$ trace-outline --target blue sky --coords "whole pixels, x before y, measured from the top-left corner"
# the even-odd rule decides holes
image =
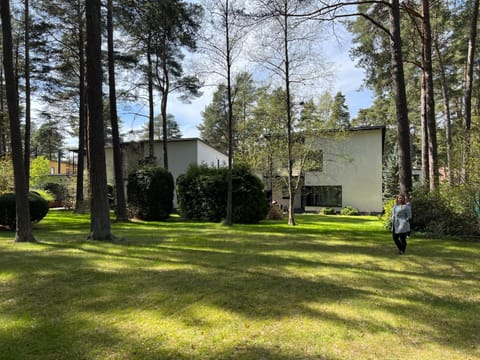
[[[340,90],[345,95],[348,108],[352,118],[356,116],[359,109],[368,108],[372,103],[372,95],[370,91],[361,88],[364,75],[363,70],[356,68],[354,63],[348,57],[348,52],[341,51],[331,57],[330,61],[334,63],[336,81],[334,89],[329,89],[333,95]],[[199,132],[197,127],[202,121],[201,113],[211,101],[213,92],[215,88],[210,87],[204,89],[204,96],[194,100],[189,104],[185,104],[178,100],[175,96],[171,96],[168,107],[168,112],[174,115],[177,122],[184,137],[199,137]],[[124,109],[124,114],[120,106],[120,116],[123,121],[123,132],[143,126],[147,119],[142,116],[129,114],[133,112],[147,114],[147,106],[138,105],[133,108]]]
[[[334,80],[328,84],[329,88],[327,90],[333,94],[340,91],[345,95],[347,104],[351,117],[355,117],[360,109],[369,107],[372,103],[372,94],[369,90],[361,89],[364,77],[364,71],[356,66],[355,62],[350,59],[349,55],[349,51],[351,47],[350,35],[342,26],[338,26],[335,30],[335,36],[331,36],[327,42],[323,45],[323,51],[326,61],[331,64]],[[203,89],[204,96],[194,100],[189,104],[185,104],[178,100],[174,94],[170,95],[169,99],[168,112],[174,115],[177,122],[184,137],[199,137],[199,132],[197,127],[202,121],[201,113],[212,100],[212,95],[215,90],[216,86],[210,86]],[[143,114],[148,114],[147,105],[136,105],[126,108],[119,105],[119,114],[123,122],[122,128],[122,132],[127,132],[131,130],[135,130],[142,127],[147,120],[144,116],[138,115],[132,115],[132,113]]]

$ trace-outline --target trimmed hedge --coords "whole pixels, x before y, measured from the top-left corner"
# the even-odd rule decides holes
[[[136,170],[130,173],[128,177],[127,191],[128,203],[128,208],[130,216],[149,221],[166,220],[173,210],[174,182],[172,174],[163,168],[156,166],[147,165]]]
[[[177,189],[178,209],[181,216],[187,219],[220,222],[226,215],[227,184],[228,174],[228,168],[210,168],[205,165],[191,165],[185,174],[178,177],[177,182]],[[233,168],[232,177],[233,190],[232,195],[233,205],[232,220],[236,223],[255,223],[266,218],[268,207],[263,185],[260,179],[251,173],[250,169],[243,167]]]
[[[0,225],[6,226],[12,230],[16,229],[16,201],[14,193],[6,193],[0,196]],[[47,214],[49,210],[49,206],[48,201],[41,197],[38,193],[30,192],[29,195],[29,201],[30,213],[31,221],[35,223],[43,219]]]

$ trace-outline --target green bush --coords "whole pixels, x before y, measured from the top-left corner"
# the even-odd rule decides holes
[[[257,176],[253,175],[249,169],[245,167],[238,167],[240,168],[235,168],[232,174],[232,184],[233,190],[232,194],[233,198],[233,207],[232,220],[236,223],[256,223],[265,218],[268,212],[268,206],[264,190],[264,186],[262,182]]]
[[[334,209],[330,207],[326,207],[328,208],[323,208],[322,210],[322,214],[325,215],[335,215],[336,213],[335,209]]]
[[[149,221],[162,220],[167,219],[173,210],[174,181],[172,174],[160,167],[148,165],[136,170],[129,174],[127,188],[128,208],[130,216]]]
[[[14,193],[7,193],[0,196],[0,225],[6,226],[13,230],[16,226],[16,201]],[[43,198],[38,193],[34,192],[29,192],[29,198],[30,216],[32,222],[38,222],[44,218],[47,214],[49,210],[48,201]]]
[[[38,195],[39,195],[48,202],[55,200],[55,198],[54,194],[47,190],[37,189],[31,191]]]
[[[351,206],[345,206],[341,211],[341,215],[348,215],[350,216],[355,215],[353,216],[359,215],[359,210]]]
[[[177,192],[178,210],[182,217],[186,219],[192,219],[206,221],[212,221],[219,222],[225,215],[225,206],[227,187],[225,180],[228,171],[224,168],[218,169],[210,168],[204,165],[193,165],[188,168],[186,173],[181,175],[177,179]]]
[[[415,188],[410,197],[412,208],[412,215],[411,228],[413,232],[426,232],[441,235],[455,235],[476,236],[480,235],[479,224],[472,211],[468,212],[465,208],[455,207],[450,199],[446,199],[445,196],[438,192],[431,192],[423,187]],[[391,199],[385,205],[385,211],[382,217],[383,222],[386,229],[391,230],[391,216],[393,207],[395,204],[395,199]]]
[[[460,209],[454,207],[451,201],[445,198],[442,194],[437,192],[433,193],[428,191],[423,191],[416,188],[412,194],[412,211],[413,215],[412,226],[412,230],[417,231],[424,231],[442,235],[480,235],[478,222],[473,213],[473,211],[469,211],[465,208]]]
[[[44,190],[48,191],[54,195],[54,200],[60,202],[61,202],[65,201],[68,197],[69,196],[67,187],[61,184],[49,182],[45,184],[44,189]]]
[[[392,223],[391,219],[392,215],[392,211],[396,202],[395,198],[387,201],[384,205],[384,212],[381,217],[385,229],[389,231],[392,231]]]
[[[208,167],[204,165],[191,165],[186,173],[177,178],[177,188],[178,210],[182,217],[189,219],[218,222],[225,217],[226,213],[227,186],[228,170],[224,168],[217,169]],[[255,223],[265,218],[268,208],[262,182],[245,167],[234,168],[232,175],[232,196],[233,206],[232,221],[236,223]]]
[[[269,210],[268,214],[267,215],[267,219],[272,220],[279,220],[283,219],[283,210],[277,205],[272,205]]]

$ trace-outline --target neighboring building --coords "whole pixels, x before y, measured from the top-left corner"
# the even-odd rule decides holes
[[[383,212],[382,191],[382,172],[385,130],[385,126],[376,126],[374,127],[366,127],[350,128],[343,131],[331,131],[321,138],[312,143],[313,153],[317,156],[318,166],[316,171],[308,171],[303,176],[303,185],[301,193],[297,193],[295,200],[295,209],[300,211],[317,212],[323,208],[330,207],[338,211],[347,206],[351,206],[357,209],[362,213],[379,213]],[[284,189],[273,190],[272,199],[279,202],[284,207],[288,207],[288,192]]]
[[[168,140],[168,167],[175,180],[179,177],[178,176],[185,173],[191,164],[195,164],[199,165],[204,164],[211,167],[225,167],[228,163],[228,156],[216,150],[200,139],[196,138],[181,138]],[[123,176],[126,185],[128,175],[131,171],[138,167],[140,162],[149,156],[149,145],[147,140],[136,142],[127,142],[121,144],[123,161]],[[113,151],[112,147],[106,147],[106,156],[107,182],[110,184],[115,184],[114,177]],[[154,148],[155,164],[159,166],[163,167],[163,142],[155,139]],[[176,208],[176,195],[173,203]]]
[[[49,162],[50,175],[75,175],[76,171],[76,166],[73,162],[69,162],[54,160],[48,160]]]

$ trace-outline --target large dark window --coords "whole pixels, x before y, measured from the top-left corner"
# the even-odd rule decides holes
[[[304,194],[306,195],[305,202],[306,206],[317,206],[338,207],[342,207],[342,186],[306,186]]]

